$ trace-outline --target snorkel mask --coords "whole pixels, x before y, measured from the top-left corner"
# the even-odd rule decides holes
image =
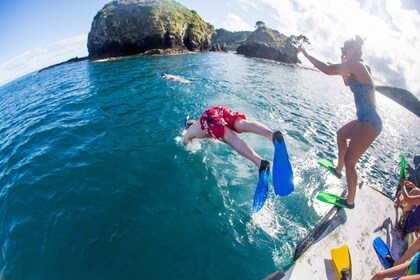
[[[184,127],[185,129],[189,128],[187,127],[187,123],[189,119],[189,117],[191,116],[187,115],[184,120]]]

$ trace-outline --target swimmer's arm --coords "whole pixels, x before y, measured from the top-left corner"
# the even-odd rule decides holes
[[[183,138],[183,143],[184,147],[188,147],[187,146],[191,140],[193,138],[187,134],[189,133],[186,133]]]
[[[196,127],[194,123],[193,125],[191,125],[189,129],[187,129],[184,135],[183,139],[183,143],[184,147],[188,147],[187,146],[192,139],[197,138],[197,132],[196,134],[195,129]]]

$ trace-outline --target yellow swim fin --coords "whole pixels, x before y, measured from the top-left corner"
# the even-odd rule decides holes
[[[339,248],[335,248],[331,249],[331,253],[333,265],[335,270],[338,277],[338,279],[345,280],[350,280],[351,278],[351,271],[352,269],[350,252],[348,246],[349,245],[343,245],[343,246]]]

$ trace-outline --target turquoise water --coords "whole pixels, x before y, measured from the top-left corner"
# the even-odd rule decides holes
[[[232,54],[201,53],[187,55],[146,57],[104,62],[82,62],[64,65],[24,77],[0,88],[0,241],[1,247],[0,266],[3,279],[260,279],[273,271],[291,266],[294,247],[316,224],[330,207],[314,200],[316,193],[325,190],[338,193],[345,189],[345,181],[337,179],[318,166],[316,159],[322,157],[336,159],[335,133],[340,126],[355,117],[354,99],[339,77],[330,77],[314,71],[244,57]],[[296,191],[288,197],[275,197],[271,188],[267,204],[258,214],[251,214],[253,196],[258,174],[254,166],[223,143],[211,141],[195,141],[186,150],[180,143],[183,121],[186,115],[197,118],[204,109],[219,103],[244,113],[248,119],[261,121],[271,128],[283,130],[294,170]],[[360,180],[392,195],[396,184],[400,151],[405,153],[409,163],[419,150],[420,131],[418,117],[378,93],[377,99],[384,122],[384,131],[359,162]],[[260,136],[242,134],[243,138],[265,158],[272,158],[273,146]],[[160,79],[162,72],[181,75],[190,80],[188,85]]]

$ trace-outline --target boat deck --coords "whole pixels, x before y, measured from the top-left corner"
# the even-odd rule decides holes
[[[296,248],[295,256],[296,262],[285,272],[281,271],[274,273],[266,278],[271,280],[282,279],[337,279],[333,266],[330,252],[332,248],[340,247],[346,243],[349,247],[352,265],[352,279],[370,279],[376,272],[385,269],[373,247],[373,240],[379,235],[389,247],[395,259],[399,259],[404,252],[406,247],[401,230],[397,227],[398,214],[393,205],[393,201],[380,192],[368,186],[364,186],[357,190],[355,209],[341,209],[334,206],[324,219],[320,223]]]

